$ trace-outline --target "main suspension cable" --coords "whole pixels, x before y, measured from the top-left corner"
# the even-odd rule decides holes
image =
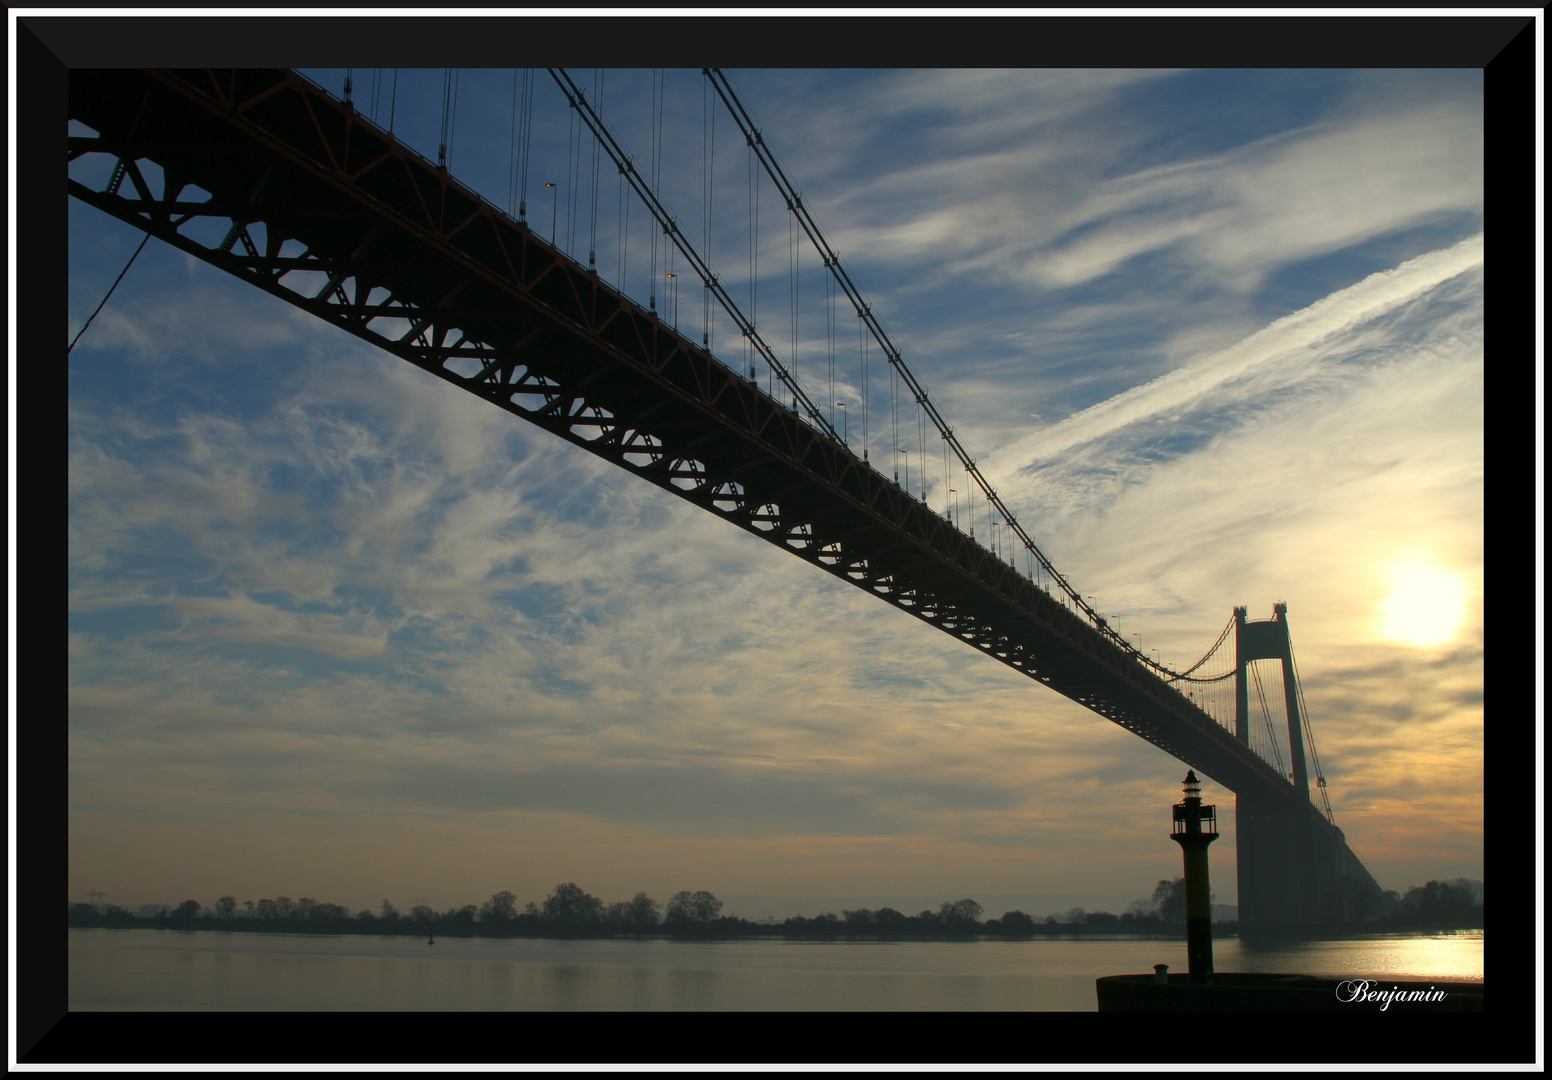
[[[1105,622],[1039,548],[976,465],[972,457],[957,440],[952,429],[908,367],[864,297],[844,269],[839,258],[803,202],[801,194],[790,181],[722,69],[704,67],[703,71],[744,135],[751,151],[759,160],[830,271],[857,311],[859,318],[883,350],[886,359],[911,389],[936,427],[989,502],[993,504],[1060,591],[1065,592],[1075,608],[1088,616],[1098,630],[1139,662],[1168,676],[1174,673],[1146,656]],[[864,411],[866,416],[866,390],[864,386]]]
[[[1204,665],[1221,647],[1235,626],[1235,620],[1231,618],[1215,642],[1199,660],[1184,671],[1177,673],[1170,671],[1169,682],[1184,681],[1196,683],[1207,683],[1218,682],[1235,675],[1233,668],[1225,674],[1207,678],[1192,678],[1190,674]]]
[[[604,124],[582,90],[565,69],[547,69],[563,92],[571,108],[576,110],[620,171],[621,175],[655,218],[664,233],[699,276],[723,309],[748,339],[758,355],[764,356],[773,368],[775,377],[792,391],[812,425],[839,443],[841,439],[818,406],[814,404],[776,356],[775,352],[721,284],[716,274],[685,236],[674,217],[670,215],[617,139]]]

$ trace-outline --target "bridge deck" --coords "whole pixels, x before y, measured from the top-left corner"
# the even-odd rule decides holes
[[[832,438],[383,131],[300,76],[286,70],[77,70],[70,72],[70,115],[99,134],[70,139],[70,156],[105,151],[121,162],[104,192],[71,181],[71,194],[615,463],[959,638],[1147,740],[1236,793],[1293,808],[1299,799],[1291,784],[1225,729],[1105,635]],[[161,184],[137,164],[147,159],[161,167]],[[1336,831],[1305,801],[1318,829]]]

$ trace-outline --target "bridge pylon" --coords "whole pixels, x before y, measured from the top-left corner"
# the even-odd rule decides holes
[[[1236,655],[1234,736],[1248,747],[1250,740],[1248,672],[1250,662],[1266,659],[1281,661],[1293,800],[1268,800],[1249,793],[1236,793],[1236,832],[1239,921],[1243,930],[1277,930],[1356,921],[1365,915],[1365,899],[1379,894],[1379,886],[1348,847],[1342,832],[1311,805],[1297,684],[1285,603],[1276,603],[1270,620],[1248,621],[1246,607],[1234,607]]]

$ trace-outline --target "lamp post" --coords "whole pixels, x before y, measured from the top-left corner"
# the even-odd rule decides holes
[[[552,191],[552,236],[551,243],[553,247],[556,243],[557,211],[558,205],[558,185],[553,182],[546,182],[544,186]]]
[[[849,450],[849,414],[845,411],[847,407],[845,402],[837,402],[836,405],[843,410],[843,424],[844,436],[847,447]]]

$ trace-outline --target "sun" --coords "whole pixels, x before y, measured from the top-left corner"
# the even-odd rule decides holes
[[[1423,563],[1401,563],[1392,569],[1392,592],[1381,605],[1384,637],[1415,646],[1434,646],[1450,641],[1464,619],[1466,591],[1463,582],[1456,576],[1434,565]]]

